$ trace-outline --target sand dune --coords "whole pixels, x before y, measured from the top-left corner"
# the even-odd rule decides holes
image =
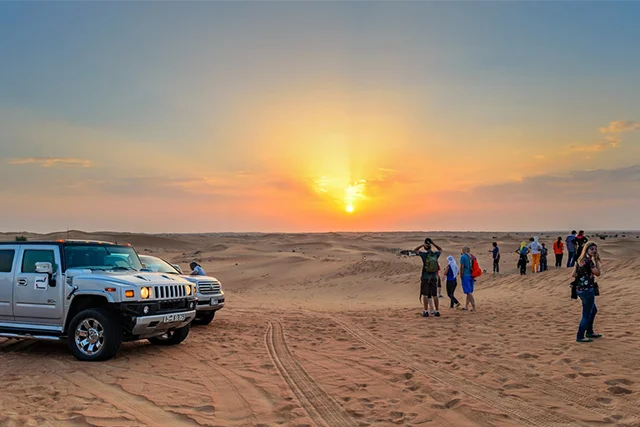
[[[97,364],[77,363],[62,344],[0,339],[0,425],[183,426],[317,425],[322,426],[412,425],[417,426],[640,426],[640,305],[635,278],[640,274],[638,233],[621,233],[605,240],[592,236],[599,244],[604,261],[597,328],[605,337],[588,345],[574,343],[581,303],[569,299],[570,271],[565,268],[522,277],[517,273],[515,249],[530,233],[429,233],[444,249],[444,255],[459,255],[462,245],[469,244],[484,269],[491,270],[490,249],[495,236],[502,249],[501,275],[484,274],[477,282],[478,313],[450,310],[445,298],[442,318],[421,318],[418,297],[419,258],[398,256],[401,249],[412,249],[423,241],[425,233],[384,233],[147,235],[119,233],[87,233],[72,231],[69,237],[133,243],[140,252],[154,254],[187,267],[188,262],[196,258],[210,274],[222,280],[227,296],[227,306],[209,327],[195,327],[187,341],[176,348],[159,348],[143,342],[126,344],[114,360]],[[27,234],[28,239],[65,238],[67,232],[42,235]],[[549,248],[558,233],[539,233]],[[0,240],[13,240],[17,233],[5,233]]]

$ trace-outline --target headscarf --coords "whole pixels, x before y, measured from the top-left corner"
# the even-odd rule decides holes
[[[534,241],[535,243],[539,243],[539,238],[538,236],[534,236]]]
[[[522,241],[520,247],[519,251],[522,251],[527,245],[526,241]]]
[[[447,259],[450,269],[451,270],[454,277],[457,276],[458,272],[459,272],[459,268],[453,256],[448,256]]]

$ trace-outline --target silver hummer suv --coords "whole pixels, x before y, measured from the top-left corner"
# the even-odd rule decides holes
[[[214,277],[204,276],[185,275],[180,267],[175,264],[171,264],[160,258],[148,255],[141,255],[140,258],[146,268],[152,271],[157,272],[174,275],[179,275],[197,286],[197,297],[198,299],[195,323],[206,325],[212,322],[217,311],[225,307],[225,294],[223,290],[220,281]]]
[[[194,284],[177,276],[142,271],[142,265],[137,253],[131,246],[102,242],[65,240],[53,242],[0,242],[0,337],[52,340],[66,340],[70,349],[78,359],[89,361],[108,360],[116,354],[122,342],[146,339],[156,345],[174,345],[183,341],[188,335],[191,321],[195,318],[197,301]]]

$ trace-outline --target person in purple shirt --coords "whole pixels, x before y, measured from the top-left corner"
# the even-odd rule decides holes
[[[567,267],[570,268],[575,265],[576,257],[576,235],[577,233],[574,229],[569,236],[565,240],[566,245],[568,253]]]

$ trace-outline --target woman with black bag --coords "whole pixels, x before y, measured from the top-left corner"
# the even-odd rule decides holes
[[[597,245],[593,242],[589,242],[585,246],[578,260],[574,276],[575,280],[574,284],[577,295],[582,302],[582,317],[579,326],[577,336],[577,342],[592,342],[592,340],[603,336],[594,332],[593,327],[595,317],[597,313],[597,308],[595,302],[595,298],[599,293],[598,285],[595,281],[595,277],[600,276],[600,258],[597,251]]]

